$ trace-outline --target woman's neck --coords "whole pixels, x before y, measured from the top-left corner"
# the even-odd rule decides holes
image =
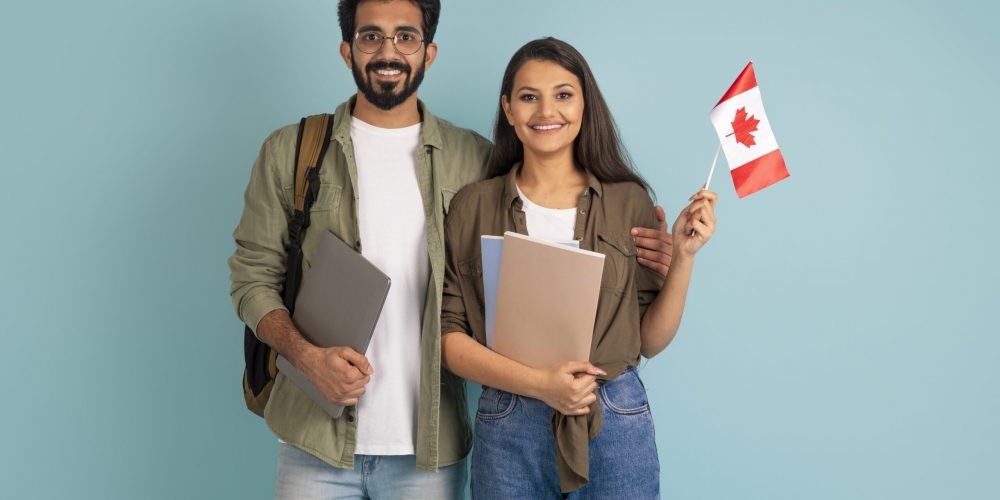
[[[574,163],[571,149],[562,154],[548,155],[538,155],[526,150],[524,162],[518,174],[517,181],[518,186],[533,203],[548,208],[571,208],[576,207],[580,195],[587,184],[587,177],[585,172]]]

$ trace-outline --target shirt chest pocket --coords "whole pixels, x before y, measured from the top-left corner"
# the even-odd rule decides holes
[[[321,182],[317,197],[310,210],[311,213],[330,212],[335,212],[339,210],[343,188],[339,185],[331,183]],[[290,207],[294,207],[294,190],[292,186],[283,187],[286,200]]]
[[[602,278],[602,289],[609,290],[620,294],[629,282],[629,278],[633,275],[636,263],[636,247],[633,239],[629,234],[611,233],[598,233],[597,251],[605,255],[604,272]]]

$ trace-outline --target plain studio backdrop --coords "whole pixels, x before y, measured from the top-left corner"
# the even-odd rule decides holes
[[[684,321],[674,344],[641,367],[656,425],[664,497],[675,499],[996,499],[1000,453],[997,294],[997,163],[998,13],[982,2],[748,2],[444,1],[437,39],[441,51],[419,94],[435,114],[489,136],[502,72],[512,53],[526,41],[550,34],[574,44],[589,60],[639,171],[651,182],[671,221],[704,181],[717,139],[706,115],[750,59],[754,61],[767,113],[791,174],[787,180],[740,201],[722,161],[712,186],[720,194],[717,235],[699,255]],[[227,264],[252,162],[269,131],[312,113],[331,111],[356,89],[337,52],[336,1],[97,0],[6,2],[0,10],[0,243],[3,373],[0,391],[0,481],[5,499],[272,498],[277,443],[262,421],[245,410],[241,396],[242,328],[231,307]],[[478,387],[470,384],[470,405],[478,399]]]

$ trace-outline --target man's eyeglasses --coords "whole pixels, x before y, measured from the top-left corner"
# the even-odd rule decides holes
[[[356,46],[364,53],[373,54],[380,50],[385,39],[391,39],[396,50],[404,55],[410,55],[416,53],[420,48],[423,42],[422,36],[412,31],[398,31],[393,36],[385,35],[379,31],[364,31],[356,33],[354,38]]]

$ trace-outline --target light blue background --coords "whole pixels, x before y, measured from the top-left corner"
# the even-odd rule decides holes
[[[740,201],[723,169],[712,187],[720,193],[718,234],[699,257],[682,331],[668,350],[642,367],[655,417],[666,499],[997,499],[1000,458],[997,310],[997,167],[998,11],[982,2],[749,2],[445,1],[437,40],[441,53],[419,93],[435,113],[488,136],[502,70],[513,51],[528,39],[551,34],[575,44],[591,63],[637,164],[672,217],[704,180],[716,140],[706,114],[751,57],[755,63],[767,110],[793,177]],[[353,91],[353,82],[338,56],[335,1],[38,1],[0,6],[0,243],[3,370],[0,403],[0,486],[3,498],[269,498],[273,493],[276,442],[259,419],[244,410],[240,392],[242,331],[229,303],[227,259],[252,160],[267,132],[304,115],[332,109]]]

